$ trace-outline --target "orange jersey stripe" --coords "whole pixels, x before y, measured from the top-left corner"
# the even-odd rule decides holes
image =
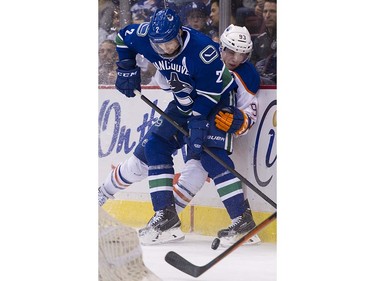
[[[255,93],[254,93],[250,90],[248,89],[246,83],[245,84],[240,75],[234,71],[231,72],[235,74],[235,75],[240,81],[242,85],[245,89],[246,91],[253,95],[255,95]]]
[[[188,198],[183,194],[174,186],[173,189],[174,192],[182,199],[186,202],[190,202],[192,200]]]

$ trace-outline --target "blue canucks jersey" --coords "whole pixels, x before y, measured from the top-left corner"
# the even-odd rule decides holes
[[[154,51],[149,41],[148,35],[149,23],[147,22],[140,24],[131,24],[120,30],[116,39],[117,49],[120,61],[126,59],[135,58],[136,54],[141,54],[155,66],[167,80],[173,93],[178,109],[186,115],[202,115],[207,117],[211,111],[218,103],[223,96],[228,95],[230,91],[236,87],[234,80],[229,71],[225,66],[220,57],[219,49],[219,45],[205,35],[187,27],[182,27],[183,32],[182,36],[183,42],[179,55],[173,58],[164,58]]]

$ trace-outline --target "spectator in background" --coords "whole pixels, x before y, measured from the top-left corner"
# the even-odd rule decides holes
[[[219,31],[220,9],[219,11],[219,0],[212,0],[211,3],[211,11],[209,16],[210,18],[211,23],[210,24],[213,29],[218,33]]]
[[[132,7],[131,5],[130,11],[132,15],[133,23],[137,23],[139,22],[134,22],[134,20],[138,21],[140,20],[149,21],[151,16],[158,8],[162,8],[163,2],[162,0],[138,0]]]
[[[99,0],[99,12],[98,19],[99,29],[98,33],[99,37],[99,44],[105,40],[106,40],[112,26],[113,20],[113,15],[115,10],[119,8],[119,4],[118,0]]]
[[[192,2],[186,6],[185,7],[182,11],[182,13],[186,15],[186,25],[207,35],[209,35],[209,33],[212,28],[209,27],[207,23],[208,19],[208,14],[206,10],[206,5],[201,2]]]
[[[270,55],[265,59],[259,61],[256,65],[257,72],[259,73],[261,80],[261,84],[272,85],[276,85],[277,83],[277,71],[276,73],[277,67],[277,53],[275,52],[276,53]]]
[[[210,36],[213,41],[219,43],[220,43],[220,37],[218,32],[212,29],[210,32]]]
[[[99,62],[98,73],[99,79],[98,83],[100,84],[111,85],[115,83],[117,75],[116,70],[117,67],[116,62],[118,60],[118,56],[116,50],[116,45],[113,40],[104,40],[99,46]]]
[[[239,26],[245,26],[248,30],[252,37],[252,41],[255,37],[259,35],[262,23],[262,19],[258,17],[255,13],[255,8],[254,8],[241,7],[236,10],[236,24]]]
[[[112,20],[112,26],[111,26],[109,34],[107,35],[106,39],[114,41],[114,40],[116,37],[118,32],[121,28],[120,21],[120,15],[119,8],[116,8],[113,13]]]
[[[144,22],[148,20],[149,20],[150,14],[149,12],[142,9],[138,9],[140,10],[133,10],[132,15],[132,23],[135,24],[139,24]]]
[[[257,1],[255,0],[242,0],[242,3],[243,7],[250,9],[255,9],[255,7],[257,3]]]
[[[257,3],[255,7],[255,14],[260,18],[263,20],[263,12],[265,0],[257,0]]]
[[[251,61],[256,67],[263,80],[266,78],[276,83],[276,52],[277,46],[276,42],[277,28],[277,5],[276,0],[265,0],[263,11],[263,19],[265,28],[265,32],[259,35],[254,41],[253,54],[252,52]],[[269,81],[265,81],[268,83]]]
[[[206,8],[205,9],[207,14],[209,15],[211,11],[211,0],[201,0],[201,1],[205,6]]]
[[[186,22],[186,16],[183,11],[186,6],[187,5],[193,1],[189,0],[166,0],[168,7],[169,8],[175,11],[179,16],[182,23],[185,24]],[[195,0],[195,2],[201,2],[201,0]]]
[[[260,26],[259,31],[258,33],[260,34],[264,32],[265,31],[265,27],[263,17],[263,12],[265,0],[257,0],[257,3],[255,7],[255,13],[258,18],[259,18]]]
[[[277,11],[276,0],[266,0],[264,6],[263,13],[263,17],[265,28],[265,32],[259,35],[254,41],[254,46],[252,55],[251,60],[254,64],[260,60],[266,58],[270,55],[276,52],[277,15]]]
[[[99,80],[99,84],[106,85],[114,85],[117,76],[116,71],[117,67],[116,63],[118,60],[118,55],[116,51],[116,43],[112,40],[104,40],[99,47],[99,66],[98,70]],[[141,85],[158,85],[153,81],[153,77],[157,69],[146,59],[141,55],[137,53],[136,60],[137,64],[141,69],[142,76],[141,79]]]
[[[220,0],[211,0],[211,11],[209,16],[210,20],[210,25],[212,28],[212,29],[218,33],[219,33],[219,29],[220,13],[220,8],[219,4]],[[232,8],[235,5],[232,5],[231,14],[231,24],[235,24],[235,18],[233,15],[233,11],[237,10]]]

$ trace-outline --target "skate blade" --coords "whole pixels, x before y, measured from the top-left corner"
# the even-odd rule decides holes
[[[227,238],[224,237],[220,238],[220,246],[224,248],[227,248],[231,246],[243,236],[244,235],[237,235],[235,236],[234,236]],[[259,245],[261,242],[261,240],[258,235],[254,235],[247,241],[242,245]]]
[[[184,240],[185,236],[184,234],[179,227],[177,228],[173,228],[169,230],[162,232],[158,232],[153,229],[150,229],[147,233],[143,232],[141,237],[139,237],[141,245],[147,246],[152,245],[156,245],[179,241]]]

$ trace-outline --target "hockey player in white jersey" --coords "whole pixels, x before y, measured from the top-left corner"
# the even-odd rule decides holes
[[[239,136],[246,134],[256,120],[257,100],[255,95],[259,88],[259,76],[253,66],[247,62],[252,50],[252,43],[248,31],[244,28],[231,25],[225,31],[221,37],[222,50],[221,54],[223,60],[230,70],[234,70],[232,71],[238,85],[236,97],[237,99],[237,108],[232,106],[223,109],[216,115],[215,122],[218,129]],[[137,182],[147,177],[148,170],[148,166],[134,155],[131,158],[117,166],[110,174],[105,182],[99,189],[99,204],[103,204],[107,198],[112,198],[115,193],[125,188],[134,182]],[[178,184],[174,188],[175,206],[178,213],[186,206],[203,185],[208,175],[198,159],[189,159],[181,174]],[[242,234],[246,233],[255,226],[248,204],[245,212],[233,219],[233,224],[226,229],[219,231],[218,236],[228,243],[233,243]],[[180,239],[184,237],[178,227],[169,236],[165,237],[163,241],[156,239],[153,241],[143,241],[143,244],[150,244],[161,243],[176,239]],[[169,89],[169,84],[163,84],[160,88]],[[259,242],[259,238],[257,236],[253,237],[253,242]],[[147,229],[140,231],[141,237]],[[190,176],[194,173],[194,177]]]

